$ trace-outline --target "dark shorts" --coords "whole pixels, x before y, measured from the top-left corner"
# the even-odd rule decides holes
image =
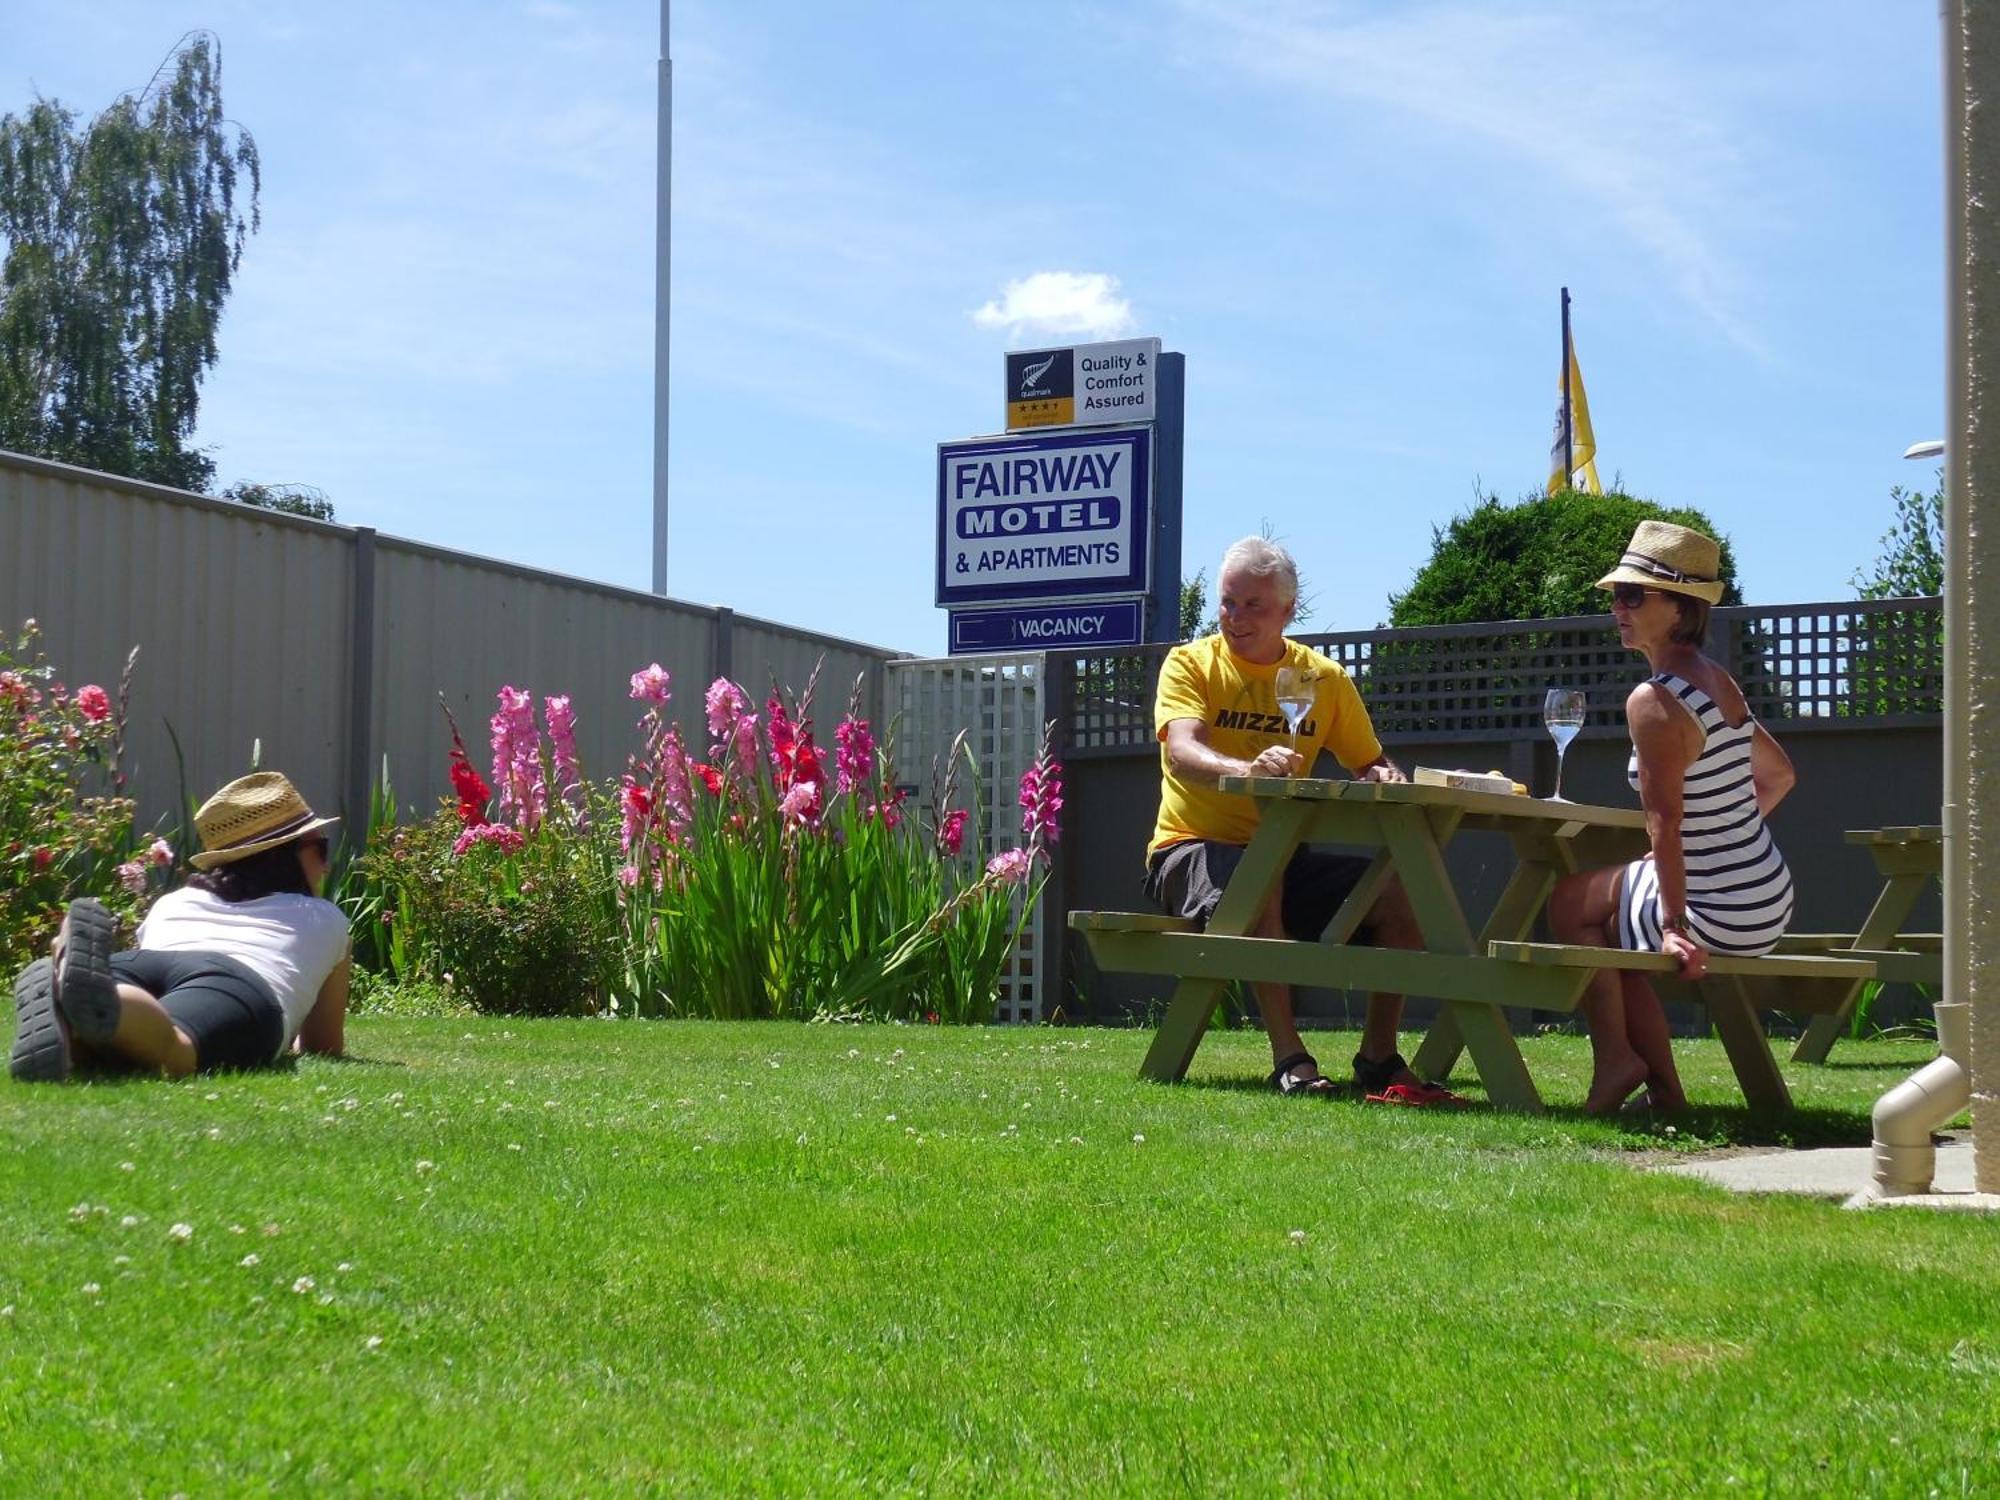
[[[1149,857],[1144,885],[1147,896],[1167,914],[1190,918],[1205,928],[1245,851],[1242,846],[1199,840],[1167,845]],[[1372,863],[1369,858],[1302,848],[1295,853],[1283,876],[1281,914],[1286,933],[1294,939],[1317,940]]]
[[[137,985],[155,996],[176,1024],[194,1043],[198,1071],[265,1067],[276,1061],[284,1040],[285,1024],[282,1008],[264,980],[235,959],[219,953],[196,951],[127,951],[112,955],[111,966],[117,980]]]

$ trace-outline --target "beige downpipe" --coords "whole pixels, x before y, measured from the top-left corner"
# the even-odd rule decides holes
[[[1968,1065],[1970,1029],[1969,1007],[1961,1003],[1939,1002],[1935,1007],[1941,1052],[1936,1059],[1882,1096],[1873,1109],[1873,1183],[1863,1198],[1899,1197],[1929,1192],[1935,1175],[1936,1153],[1930,1134],[1965,1109],[1972,1098]]]

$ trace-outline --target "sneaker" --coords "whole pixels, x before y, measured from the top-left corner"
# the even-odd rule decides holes
[[[71,1076],[72,1058],[68,1035],[53,1000],[53,963],[45,957],[30,964],[17,976],[14,986],[17,1027],[10,1057],[10,1076],[23,1082],[62,1081]]]
[[[88,1043],[109,1042],[120,1019],[115,980],[110,961],[116,942],[116,922],[107,908],[95,898],[86,897],[70,902],[63,925],[60,944],[61,958],[53,977],[53,1002],[75,1037]]]

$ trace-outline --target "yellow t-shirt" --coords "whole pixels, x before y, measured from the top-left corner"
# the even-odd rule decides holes
[[[1317,674],[1314,708],[1301,723],[1298,745],[1308,770],[1322,747],[1353,772],[1377,760],[1383,751],[1355,684],[1340,664],[1290,639],[1282,662],[1255,665],[1236,656],[1219,633],[1176,646],[1166,658],[1159,677],[1154,714],[1156,736],[1161,742],[1161,797],[1155,832],[1147,853],[1192,838],[1247,845],[1256,829],[1259,811],[1252,798],[1177,776],[1168,764],[1165,743],[1169,723],[1188,717],[1208,724],[1208,742],[1222,754],[1248,761],[1273,744],[1292,744],[1287,722],[1276,701],[1274,681],[1279,665],[1307,668]]]

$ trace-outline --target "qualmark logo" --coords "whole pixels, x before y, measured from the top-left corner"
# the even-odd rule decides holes
[[[1029,399],[1053,395],[1053,391],[1042,386],[1042,382],[1058,359],[1060,351],[1049,354],[1047,358],[1022,367],[1018,399]]]
[[[1073,347],[1007,353],[1006,358],[1008,429],[1068,424],[1074,421],[1075,353]]]

